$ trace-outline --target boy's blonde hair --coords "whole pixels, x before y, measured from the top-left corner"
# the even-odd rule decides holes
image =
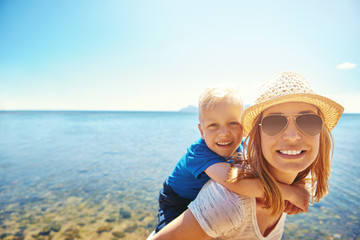
[[[225,100],[227,100],[235,104],[239,104],[240,109],[241,107],[241,112],[242,112],[244,108],[242,100],[240,96],[240,86],[233,84],[219,84],[221,85],[217,85],[211,86],[205,89],[201,95],[199,99],[199,106],[198,104],[199,112],[199,119],[201,118],[203,109],[204,110],[208,110],[214,108],[214,106],[224,101]]]

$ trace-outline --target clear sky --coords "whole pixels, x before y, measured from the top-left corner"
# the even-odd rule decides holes
[[[297,71],[307,79],[316,92],[338,101],[345,107],[345,112],[360,112],[360,2],[356,0],[334,0],[220,1],[208,0],[204,1],[136,0],[16,0],[0,0],[0,109],[9,110],[178,110],[189,105],[196,105],[200,93],[206,86],[223,82],[240,83],[242,87],[244,103],[251,104],[262,83],[281,70]]]

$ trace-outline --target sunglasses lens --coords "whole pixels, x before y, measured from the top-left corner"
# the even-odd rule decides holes
[[[274,136],[282,132],[287,125],[287,119],[285,116],[279,115],[270,115],[263,118],[261,124],[262,130],[266,135],[270,136]]]
[[[314,136],[320,133],[320,132],[322,128],[322,120],[320,116],[319,115],[311,114],[304,114],[306,115],[301,115],[296,118],[296,123],[299,128],[306,134],[310,136]]]

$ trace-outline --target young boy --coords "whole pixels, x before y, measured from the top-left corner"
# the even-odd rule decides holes
[[[264,197],[264,191],[262,185],[254,178],[248,178],[232,183],[227,181],[231,165],[227,162],[231,156],[242,155],[242,148],[241,144],[243,136],[243,129],[240,123],[240,120],[243,109],[242,101],[237,90],[234,86],[218,86],[205,89],[199,100],[199,122],[198,127],[201,134],[201,139],[192,144],[187,150],[187,152],[178,162],[170,176],[164,182],[163,187],[160,191],[159,202],[158,223],[155,230],[157,232],[185,211],[189,203],[195,199],[202,186],[211,178],[235,193],[251,196],[260,197]],[[295,191],[295,187],[280,184],[285,199],[307,211],[308,201],[301,191]]]

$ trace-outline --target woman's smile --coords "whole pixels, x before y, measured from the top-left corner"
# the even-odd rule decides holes
[[[315,136],[309,136],[304,134],[297,126],[292,118],[285,129],[277,135],[273,136],[268,136],[261,131],[262,148],[264,156],[270,165],[270,170],[276,179],[276,175],[284,176],[288,174],[289,178],[289,182],[293,181],[297,174],[307,168],[316,158],[319,151],[319,134]],[[300,114],[305,112],[308,113],[316,113],[317,109],[315,106],[310,104],[297,102],[293,102],[289,103],[285,103],[276,105],[265,110],[263,117],[273,114],[282,114],[287,115]]]
[[[306,153],[306,151],[302,150],[277,150],[276,152],[279,156],[280,157],[290,159],[297,159],[303,157]]]
[[[298,155],[304,151],[300,150],[278,150],[278,152],[282,153],[280,154],[291,155]]]

